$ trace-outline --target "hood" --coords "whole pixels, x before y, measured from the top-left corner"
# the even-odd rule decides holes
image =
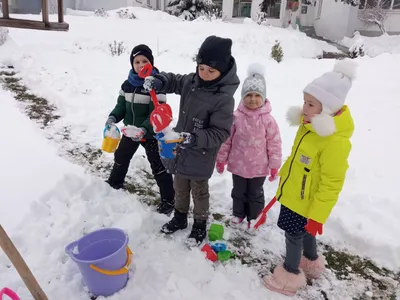
[[[243,103],[243,101],[241,101],[237,109],[240,112],[248,116],[259,116],[264,114],[268,114],[270,113],[272,109],[269,101],[266,99],[264,103],[260,108],[253,110],[246,107]]]
[[[342,137],[349,138],[353,135],[354,129],[354,122],[349,109],[347,105],[344,105],[341,109],[336,115],[332,116],[325,114],[319,114],[313,117],[310,124],[303,124],[307,129],[318,134],[323,137],[329,136],[334,134]],[[301,107],[291,107],[288,111],[286,117],[291,126],[297,126],[304,123],[303,111]]]

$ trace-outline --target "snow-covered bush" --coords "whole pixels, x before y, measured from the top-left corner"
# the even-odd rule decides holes
[[[348,52],[349,57],[355,59],[353,58],[362,57],[365,55],[364,45],[363,44],[355,43],[349,50],[349,54]]]
[[[7,38],[9,32],[7,28],[1,27],[0,28],[0,46],[4,44]]]
[[[114,42],[109,44],[109,48],[112,56],[119,56],[123,54],[126,50],[126,49],[122,41],[117,43],[118,42],[114,40]]]
[[[94,13],[95,16],[98,17],[107,18],[109,16],[107,12],[108,11],[106,11],[102,8],[98,9],[96,9]]]
[[[200,17],[205,17],[209,20],[212,20],[212,18],[216,18],[221,16],[221,13],[216,9],[216,5],[210,0],[170,0],[167,6],[167,11],[176,16],[178,16],[182,19],[191,21]]]
[[[124,19],[136,19],[136,17],[133,13],[128,10],[130,9],[121,9],[116,12],[119,18]]]
[[[256,23],[259,25],[268,25],[267,14],[268,13],[262,12],[257,12],[256,15],[256,20],[257,18]]]
[[[7,38],[9,32],[8,28],[4,27],[0,27],[0,46],[4,44]],[[3,16],[2,11],[2,4],[0,1],[0,17],[2,17]]]

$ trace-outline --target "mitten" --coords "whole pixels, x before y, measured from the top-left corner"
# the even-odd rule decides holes
[[[270,182],[271,182],[277,179],[278,175],[278,169],[271,169],[269,178],[268,178]]]
[[[115,124],[116,122],[116,118],[114,116],[110,115],[107,120],[105,124],[105,127],[110,127],[110,126]]]
[[[225,164],[221,162],[217,162],[216,165],[216,169],[219,174],[222,174],[224,171]]]
[[[304,227],[308,233],[309,233],[314,236],[318,235],[316,234],[322,235],[323,231],[323,224],[317,222],[311,219],[308,219],[308,221],[305,227]]]
[[[195,134],[183,132],[179,134],[183,139],[179,144],[180,147],[183,148],[191,148],[195,146],[197,142],[197,137]]]
[[[121,129],[121,131],[125,136],[130,138],[134,141],[140,141],[146,133],[146,130],[143,128],[139,128],[135,126],[129,125]]]
[[[153,76],[150,76],[146,77],[143,84],[143,88],[148,91],[153,90],[158,91],[162,90],[162,89],[164,85],[163,81]]]

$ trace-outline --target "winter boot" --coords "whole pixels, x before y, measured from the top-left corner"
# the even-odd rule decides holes
[[[123,166],[116,163],[114,163],[114,165],[109,177],[106,181],[112,188],[116,189],[120,189],[124,187],[124,182],[129,166]]]
[[[325,258],[321,255],[314,261],[312,261],[303,256],[301,257],[300,266],[300,267],[304,272],[307,279],[318,279],[325,270]]]
[[[156,211],[161,214],[170,215],[174,209],[174,201],[171,202],[166,200],[162,199],[160,203],[157,207]]]
[[[176,210],[175,209],[174,217],[167,223],[162,226],[161,231],[163,233],[168,234],[172,234],[177,231],[180,230],[186,229],[188,225],[187,218],[187,213],[182,213]]]
[[[192,247],[197,246],[201,244],[205,238],[207,234],[206,229],[207,224],[207,220],[194,220],[194,224],[193,225],[192,230],[186,242],[187,245]]]
[[[299,274],[290,273],[286,271],[282,265],[278,265],[274,270],[272,275],[263,277],[265,287],[272,291],[280,293],[287,296],[294,296],[298,290],[306,286],[306,279],[305,275],[301,269]]]
[[[231,217],[230,223],[231,227],[238,228],[242,223],[244,219],[243,218],[235,217],[237,216],[232,216],[232,219]]]

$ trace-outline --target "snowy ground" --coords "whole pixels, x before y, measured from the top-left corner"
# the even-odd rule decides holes
[[[395,54],[400,54],[400,35],[391,35],[385,34],[378,37],[367,37],[363,36],[358,33],[355,33],[353,38],[346,37],[339,43],[349,48],[355,47],[363,45],[365,54],[371,57],[375,57],[379,55],[384,53]]]
[[[50,299],[88,299],[82,287],[79,272],[63,251],[65,245],[86,233],[104,226],[115,226],[126,230],[130,237],[130,247],[134,251],[136,270],[127,287],[112,299],[252,299],[285,299],[265,290],[260,283],[258,273],[268,273],[271,266],[279,263],[284,252],[284,239],[282,233],[275,225],[279,210],[278,204],[270,211],[267,225],[256,238],[246,238],[228,229],[225,237],[233,241],[232,246],[243,243],[251,247],[240,249],[268,264],[261,266],[246,266],[237,261],[214,269],[197,250],[190,252],[181,244],[189,231],[178,233],[175,240],[164,239],[157,234],[159,227],[169,218],[157,214],[142,202],[148,189],[154,190],[153,182],[142,176],[149,168],[141,148],[132,163],[129,175],[141,190],[138,195],[110,189],[99,176],[105,178],[113,156],[99,152],[105,118],[115,104],[120,85],[127,75],[129,67],[129,50],[121,56],[111,57],[107,44],[122,40],[128,49],[139,43],[146,43],[154,49],[156,65],[162,70],[182,73],[193,71],[195,67],[192,58],[206,36],[212,34],[231,37],[234,42],[233,53],[237,60],[240,79],[244,79],[247,65],[254,61],[265,63],[267,71],[268,95],[273,107],[273,113],[280,126],[283,139],[284,155],[288,155],[295,132],[284,120],[285,111],[291,105],[302,104],[302,88],[315,77],[332,68],[334,60],[316,60],[312,58],[333,48],[328,44],[310,39],[296,31],[246,24],[229,24],[217,22],[184,22],[172,17],[160,18],[160,14],[136,8],[137,20],[106,19],[91,17],[66,16],[71,28],[68,33],[10,30],[11,39],[0,49],[0,63],[3,81],[18,78],[36,95],[46,99],[57,108],[52,114],[60,116],[45,126],[32,123],[21,112],[26,104],[14,101],[12,93],[0,91],[2,118],[12,130],[6,131],[4,141],[13,147],[0,147],[0,161],[6,171],[0,177],[2,195],[0,219],[42,285]],[[356,124],[348,178],[337,206],[325,227],[325,234],[319,239],[336,249],[371,259],[377,265],[396,272],[400,271],[400,228],[397,224],[400,193],[395,187],[400,162],[397,158],[400,128],[395,121],[400,113],[398,75],[400,55],[383,54],[373,59],[368,57],[358,59],[360,72],[348,99]],[[338,280],[330,269],[324,277],[301,292],[298,299],[325,299],[351,299],[369,290],[371,282],[354,277],[352,281]],[[212,213],[219,219],[230,214],[231,174],[213,176],[211,181]],[[0,283],[15,289],[23,299],[32,299],[5,255],[0,254]],[[284,63],[279,64],[269,59],[270,49],[276,39],[280,39],[285,55]],[[169,95],[168,100],[177,116],[179,96]],[[274,195],[277,182],[265,185],[267,200]],[[15,69],[7,69],[5,65],[12,65]],[[75,166],[63,158],[81,165]],[[12,71],[17,75],[7,76]]]

